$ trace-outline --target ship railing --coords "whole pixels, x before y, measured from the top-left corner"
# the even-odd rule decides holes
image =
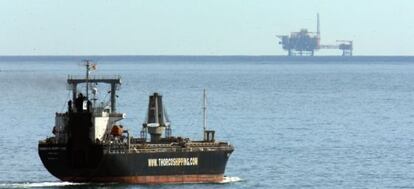
[[[162,148],[142,148],[131,146],[130,149],[131,152],[140,153],[162,152],[188,152],[207,151],[216,151],[225,150],[229,148],[230,147],[194,147],[188,148],[178,147],[172,147],[166,148],[168,147]]]
[[[182,146],[182,144],[177,142],[168,143],[164,144],[153,144],[143,143],[142,141],[136,142],[138,141],[132,141],[131,139],[131,145],[135,145],[136,147],[143,148],[152,148],[157,147],[159,148],[164,147],[168,148],[174,146]],[[220,143],[210,142],[188,142],[183,144],[185,145],[183,146],[194,147],[205,147],[212,146],[216,147],[223,146],[227,146],[228,144],[229,143],[218,142]]]
[[[208,151],[220,151],[230,149],[227,147],[219,147],[221,148],[213,147],[204,147],[202,148],[175,148],[153,149],[140,149],[132,148],[131,150],[137,153],[142,153],[159,152],[191,152]]]
[[[129,147],[127,143],[120,143],[114,144],[108,143],[107,146],[108,151],[111,153],[125,153],[125,151],[129,149]]]
[[[134,153],[145,153],[168,152],[186,152],[209,151],[215,151],[226,150],[232,147],[228,145],[222,145],[215,143],[204,144],[202,143],[198,144],[192,143],[186,143],[189,144],[185,147],[178,145],[174,145],[173,143],[165,144],[137,144],[119,143],[106,143],[108,151],[111,153],[123,153],[127,152]]]

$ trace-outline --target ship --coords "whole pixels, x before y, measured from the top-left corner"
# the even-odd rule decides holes
[[[118,183],[141,184],[186,183],[221,183],[225,178],[224,174],[227,162],[235,147],[228,142],[215,140],[215,131],[207,129],[207,119],[206,93],[204,89],[203,119],[202,139],[196,140],[172,135],[172,127],[162,100],[162,94],[155,92],[150,94],[146,117],[137,136],[133,136],[121,122],[126,117],[124,113],[118,112],[116,105],[117,96],[116,92],[120,89],[121,81],[121,76],[102,76],[90,74],[97,65],[86,60],[86,76],[68,76],[67,85],[72,94],[72,99],[68,99],[66,112],[55,113],[55,123],[50,136],[38,142],[38,153],[45,168],[55,177],[63,181],[82,183]],[[98,99],[97,90],[94,86],[108,85],[110,89],[108,100]]]

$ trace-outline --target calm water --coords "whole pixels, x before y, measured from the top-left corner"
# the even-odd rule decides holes
[[[60,182],[46,171],[37,154],[37,141],[51,134],[54,121],[54,114],[64,110],[69,93],[66,89],[65,80],[68,74],[84,74],[83,68],[79,62],[0,62],[0,85],[1,89],[0,112],[2,123],[0,127],[0,188],[21,187],[146,188],[414,188],[414,69],[413,63],[314,63],[230,62],[109,62],[101,61],[95,74],[120,74],[124,82],[119,93],[118,110],[127,113],[128,118],[122,122],[137,136],[145,116],[148,95],[154,91],[162,92],[172,124],[174,135],[182,135],[197,139],[201,138],[202,122],[202,89],[207,88],[209,99],[209,127],[216,130],[218,139],[230,141],[236,148],[228,163],[225,175],[242,180],[223,184],[202,184],[141,186],[137,185],[75,185]]]

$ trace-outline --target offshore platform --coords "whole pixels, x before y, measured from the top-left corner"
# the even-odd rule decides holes
[[[281,39],[280,40],[279,44],[281,44],[284,50],[288,50],[288,56],[314,56],[315,50],[326,49],[337,49],[342,50],[342,56],[352,56],[353,46],[353,41],[349,40],[337,40],[335,44],[326,45],[322,45],[320,42],[321,38],[319,14],[317,14],[317,32],[310,32],[306,29],[302,29],[298,32],[293,32],[289,35],[280,35],[276,36]]]

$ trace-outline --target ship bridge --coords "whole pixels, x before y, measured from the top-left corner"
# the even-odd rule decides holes
[[[72,94],[73,102],[75,102],[77,93],[77,88],[78,84],[82,84],[85,83],[87,88],[86,91],[86,96],[88,99],[89,93],[89,83],[96,83],[94,84],[101,83],[105,83],[110,85],[111,87],[110,93],[111,95],[110,100],[111,106],[111,110],[112,112],[116,112],[116,91],[119,90],[121,83],[121,77],[117,75],[113,76],[87,76],[87,79],[83,76],[69,75],[67,81],[69,91],[70,90],[72,90]]]

